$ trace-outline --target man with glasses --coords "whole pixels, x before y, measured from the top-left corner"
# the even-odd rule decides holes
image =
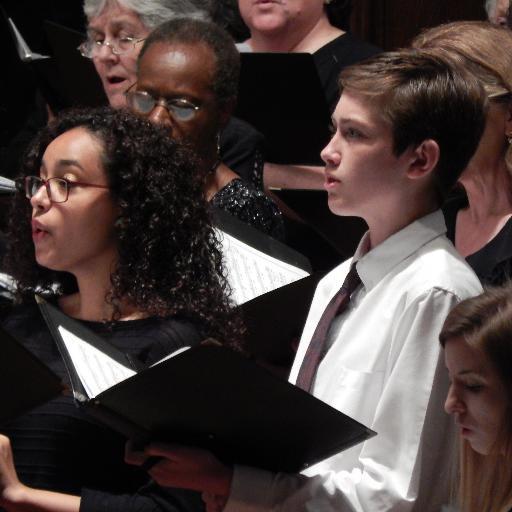
[[[136,82],[136,62],[143,42],[152,30],[166,21],[176,18],[208,19],[209,15],[206,9],[199,9],[189,0],[118,0],[107,3],[101,0],[84,0],[84,10],[88,23],[87,32],[88,38],[78,49],[84,57],[91,59],[100,78],[110,104],[114,109],[126,106],[125,92]],[[252,126],[233,117],[221,135],[220,150],[222,160],[239,175],[257,186],[262,188],[262,157],[263,137]]]

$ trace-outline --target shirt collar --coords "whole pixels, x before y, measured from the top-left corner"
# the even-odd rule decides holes
[[[364,286],[367,291],[372,288],[397,265],[430,241],[446,233],[446,226],[441,209],[418,219],[392,235],[368,252],[370,240],[370,233],[366,232],[359,244],[353,258],[359,275]]]

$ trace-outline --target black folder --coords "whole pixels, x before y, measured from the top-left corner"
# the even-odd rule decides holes
[[[217,344],[209,343],[193,347],[139,372],[93,397],[84,397],[84,390],[76,381],[78,377],[73,364],[69,368],[75,396],[79,402],[91,415],[138,443],[144,443],[151,439],[184,444],[209,449],[224,461],[254,466],[275,471],[295,472],[371,437],[374,432],[304,391],[276,377],[242,356]],[[103,351],[105,342],[98,343],[96,335],[87,340],[87,330],[49,304],[43,303],[39,305],[58,346],[69,365],[70,359],[61,334],[63,328]],[[134,364],[122,355],[109,349],[109,356],[124,365]]]
[[[64,388],[59,378],[22,345],[4,330],[0,328],[0,387],[2,394],[0,412],[0,423],[7,421],[49,400],[62,392]]]
[[[316,274],[298,280],[287,285],[276,288],[243,303],[239,306],[246,328],[246,348],[258,361],[272,365],[283,374],[287,374],[294,357],[294,343],[300,338],[315,288],[321,274]],[[242,222],[223,210],[215,209],[214,214],[215,224],[224,232],[265,254],[309,273],[311,272],[311,264],[303,255],[269,236]]]
[[[36,68],[56,90],[67,106],[77,106],[92,107],[106,105],[108,102],[100,79],[97,74],[91,59],[84,58],[76,48],[85,40],[85,35],[79,32],[50,21],[44,21],[44,27],[48,41],[52,50],[53,58],[51,62],[52,66],[46,61],[37,61],[33,63]]]
[[[289,164],[323,165],[319,154],[329,139],[330,113],[314,60],[311,54],[301,53],[241,53],[241,70],[238,102],[235,115],[251,124],[264,135],[268,143],[266,160],[274,163]]]
[[[353,255],[362,236],[368,228],[366,222],[359,217],[334,215],[330,210],[328,204],[327,192],[322,190],[280,189],[273,189],[272,192],[303,220],[306,224],[316,231],[328,244],[336,250],[339,255],[338,263]],[[303,252],[310,260],[314,258],[308,249]],[[315,246],[310,249],[315,251]]]
[[[318,272],[257,297],[239,306],[247,330],[246,343],[247,350],[259,360],[289,371],[293,362],[296,348],[304,327],[315,290],[318,282],[326,273]]]

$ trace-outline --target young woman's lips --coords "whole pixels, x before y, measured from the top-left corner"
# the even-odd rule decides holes
[[[327,175],[325,176],[324,187],[327,191],[328,190],[334,187],[341,182],[337,179],[329,175]]]
[[[465,437],[469,436],[472,432],[472,429],[467,427],[467,426],[460,424],[458,424],[462,436]]]
[[[32,238],[34,242],[34,243],[38,243],[45,239],[49,234],[49,233],[46,229],[45,230],[43,225],[36,221],[32,221]]]

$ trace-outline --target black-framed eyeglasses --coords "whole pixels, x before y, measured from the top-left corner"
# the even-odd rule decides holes
[[[166,108],[170,115],[175,119],[179,121],[188,121],[192,120],[201,108],[185,98],[156,98],[147,92],[143,91],[134,90],[132,86],[125,94],[129,107],[136,113],[144,115],[148,115],[157,105]]]
[[[70,188],[77,186],[86,187],[90,187],[108,189],[108,186],[67,180],[63,178],[53,177],[48,179],[44,179],[37,176],[27,176],[27,177],[16,180],[17,189],[24,192],[27,199],[31,199],[35,195],[36,195],[42,186],[45,186],[48,197],[52,203],[65,203],[68,199]]]
[[[145,41],[146,38],[139,38],[126,36],[124,37],[114,38],[112,41],[88,39],[79,45],[77,49],[83,57],[91,59],[95,57],[100,51],[102,47],[108,47],[114,55],[121,55],[129,52],[135,49],[136,45],[141,42]]]

